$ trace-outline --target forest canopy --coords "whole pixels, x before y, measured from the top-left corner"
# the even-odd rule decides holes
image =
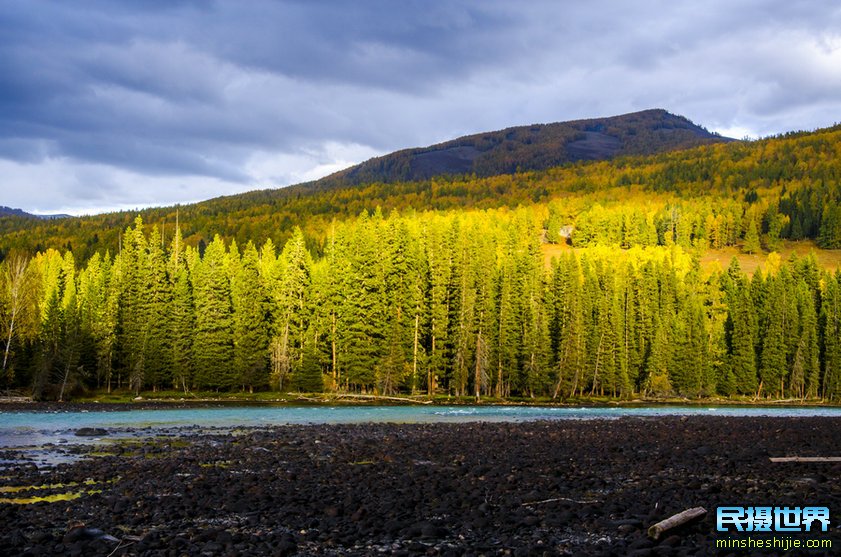
[[[214,238],[203,252],[184,243],[178,230],[166,246],[158,229],[145,226],[140,218],[124,232],[121,252],[94,256],[79,267],[72,253],[47,250],[28,261],[8,258],[2,265],[5,352],[3,386],[33,387],[36,398],[62,398],[82,389],[283,390],[336,390],[370,393],[444,393],[459,396],[543,396],[561,400],[589,395],[620,397],[678,395],[690,397],[728,395],[838,399],[841,389],[841,274],[822,271],[811,257],[783,262],[773,252],[765,270],[748,277],[735,262],[725,271],[702,274],[697,253],[677,245],[622,248],[602,246],[567,251],[545,266],[540,241],[543,225],[541,211],[532,208],[385,216],[379,211],[329,226],[324,255],[313,257],[299,228],[281,248],[269,240],[259,246]]]

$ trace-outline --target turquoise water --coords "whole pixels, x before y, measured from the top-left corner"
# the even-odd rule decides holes
[[[764,416],[790,417],[821,416],[841,417],[841,408],[817,407],[696,407],[667,406],[649,407],[599,407],[471,406],[349,406],[329,407],[250,406],[232,407],[114,411],[25,412],[0,411],[0,447],[29,446],[53,442],[82,441],[72,433],[80,427],[99,427],[118,431],[148,429],[150,434],[169,428],[192,426],[203,428],[228,428],[299,424],[364,423],[371,422],[420,423],[508,422],[573,419],[607,419],[628,416],[689,416],[693,415],[757,417]]]

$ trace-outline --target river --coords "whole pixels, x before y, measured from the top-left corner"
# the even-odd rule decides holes
[[[76,430],[83,427],[108,429],[111,434],[151,435],[176,428],[196,427],[201,429],[214,428],[260,427],[293,424],[365,423],[369,422],[418,423],[511,422],[541,420],[588,419],[612,419],[629,416],[707,416],[760,417],[764,416],[787,417],[825,416],[841,417],[841,408],[837,407],[681,406],[556,407],[492,405],[482,406],[435,406],[427,405],[367,406],[231,406],[222,407],[104,411],[88,410],[43,412],[15,411],[0,411],[0,447],[36,446],[51,443],[80,442],[74,434]]]

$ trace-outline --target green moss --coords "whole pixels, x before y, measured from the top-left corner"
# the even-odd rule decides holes
[[[0,497],[0,504],[29,504],[41,502],[53,502],[74,500],[83,496],[102,492],[102,489],[76,489],[76,490],[47,495],[35,495],[28,497]],[[0,487],[0,494],[17,494],[32,491],[39,491],[55,489],[76,488],[116,482],[120,477],[102,482],[90,479],[81,482],[75,482],[22,486],[6,486]]]
[[[91,495],[102,492],[102,490],[83,490],[85,491],[68,492],[45,496],[38,496],[23,498],[0,498],[0,504],[14,504],[23,505],[44,502],[50,503],[62,501],[69,501],[74,500],[86,495]]]

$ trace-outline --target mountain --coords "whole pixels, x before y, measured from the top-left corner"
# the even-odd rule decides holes
[[[15,216],[30,219],[51,220],[71,217],[70,215],[64,214],[57,214],[37,215],[26,212],[20,209],[3,206],[0,206],[0,217],[9,216]]]
[[[470,136],[426,148],[404,150],[365,162],[320,180],[277,189],[265,189],[211,199],[198,203],[49,221],[18,216],[0,216],[0,255],[13,251],[32,253],[49,248],[71,249],[80,262],[98,252],[119,250],[121,234],[140,213],[145,224],[159,227],[164,237],[170,236],[178,220],[186,244],[205,245],[218,233],[243,245],[250,240],[260,244],[269,237],[277,246],[285,243],[295,226],[303,228],[312,249],[319,250],[332,221],[356,217],[363,211],[436,211],[484,209],[546,203],[562,196],[607,195],[615,188],[655,192],[672,191],[709,196],[713,191],[733,196],[732,189],[760,183],[781,184],[803,179],[804,183],[837,175],[834,160],[816,154],[834,150],[841,140],[837,130],[825,130],[751,142],[736,141],[713,134],[685,119],[662,110],[651,110],[627,115],[555,124],[527,126]],[[817,219],[809,217],[801,228],[814,235]],[[470,172],[452,162],[453,157],[470,161]],[[404,180],[402,176],[431,176],[435,179]]]
[[[659,108],[619,116],[546,124],[513,127],[502,130],[471,135],[427,147],[402,150],[383,156],[374,158],[311,183],[311,187],[318,189],[381,182],[419,181],[445,175],[474,175],[482,177],[514,173],[518,171],[541,170],[577,161],[604,160],[625,156],[654,154],[732,140],[710,132],[687,119]]]

